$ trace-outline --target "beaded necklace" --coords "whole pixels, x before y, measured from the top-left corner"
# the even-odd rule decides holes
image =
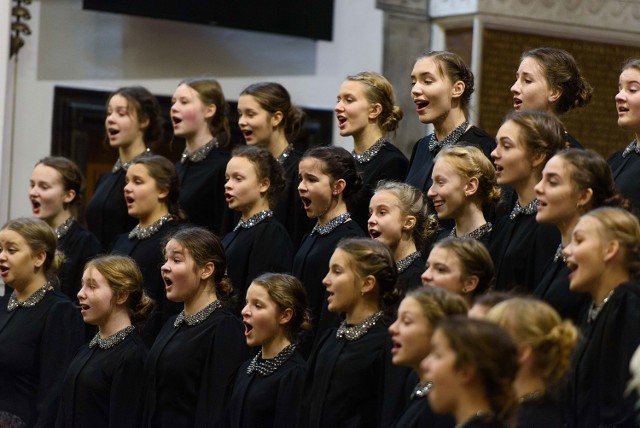
[[[517,200],[514,207],[509,216],[510,219],[513,220],[521,214],[526,215],[531,215],[537,213],[537,207],[539,206],[539,202],[537,198],[528,203],[525,207],[521,207]]]
[[[277,162],[281,164],[282,165],[286,159],[290,156],[293,150],[293,147],[290,143],[281,154],[276,158]]]
[[[401,273],[405,271],[414,261],[420,257],[421,257],[421,252],[419,251],[415,251],[404,258],[396,262],[396,265],[398,273]]]
[[[171,220],[173,215],[170,213],[168,213],[156,221],[152,224],[144,228],[140,228],[139,224],[135,226],[129,234],[127,238],[132,239],[136,238],[142,240],[146,239],[152,236],[160,230],[165,223]]]
[[[7,306],[7,311],[12,311],[19,307],[24,308],[30,308],[34,306],[40,302],[44,297],[46,293],[53,290],[52,281],[49,281],[37,290],[26,299],[22,302],[17,299],[15,289],[12,293],[9,299]]]
[[[348,221],[351,217],[350,213],[346,212],[330,220],[324,224],[320,226],[319,222],[315,225],[311,233],[312,234],[327,235],[340,225]]]
[[[377,322],[381,317],[383,315],[383,311],[378,311],[369,317],[365,319],[359,323],[355,325],[347,325],[344,320],[336,332],[336,338],[339,339],[343,338],[349,341],[354,341],[359,339],[365,335]]]
[[[190,315],[185,315],[184,309],[179,314],[174,322],[174,328],[178,328],[182,324],[184,323],[188,326],[193,326],[197,325],[201,323],[205,320],[216,310],[222,307],[222,304],[220,300],[215,300],[197,313]]]
[[[113,347],[122,342],[129,334],[135,330],[135,326],[130,325],[112,335],[105,338],[101,338],[99,333],[96,334],[89,344],[89,348],[93,348],[97,345],[101,349],[105,350]]]
[[[248,229],[253,227],[261,222],[266,219],[273,216],[273,211],[269,210],[263,210],[244,221],[241,218],[233,230],[235,233],[239,228]]]
[[[433,152],[440,149],[451,145],[457,142],[467,129],[469,125],[468,120],[465,120],[462,124],[457,127],[448,135],[441,141],[438,141],[434,131],[430,136],[428,144],[430,152]]]
[[[219,144],[217,138],[214,138],[204,145],[193,152],[190,155],[186,147],[183,152],[180,161],[183,165],[188,160],[194,163],[198,163],[205,159],[208,155],[214,148],[218,148]]]
[[[122,162],[120,158],[118,158],[112,169],[112,173],[115,173],[122,169],[126,172],[135,160],[139,159],[138,158],[147,156],[151,155],[151,152],[149,148],[145,148],[145,151],[135,157],[129,161],[125,162]]]
[[[252,360],[247,369],[246,374],[251,375],[254,371],[265,377],[270,375],[276,371],[280,367],[292,356],[296,348],[296,344],[290,344],[284,348],[272,359],[261,359],[262,351],[259,351],[257,355]]]
[[[467,238],[470,239],[480,240],[481,238],[492,230],[492,224],[488,222],[471,232],[465,235],[461,236],[456,236],[456,230],[455,225],[449,235],[449,237]]]
[[[71,216],[56,228],[55,231],[57,238],[59,239],[66,235],[69,230],[72,226],[75,221],[75,217]]]
[[[371,161],[380,151],[384,145],[388,141],[383,137],[379,138],[372,146],[367,149],[361,154],[357,154],[354,149],[351,153],[353,158],[360,164],[365,164]]]

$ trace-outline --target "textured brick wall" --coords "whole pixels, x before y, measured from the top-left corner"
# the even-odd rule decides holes
[[[552,38],[543,36],[492,30],[484,30],[482,80],[479,126],[494,135],[512,104],[510,88],[514,81],[521,53],[534,47],[547,46],[561,48],[570,52],[576,59],[585,77],[595,89],[591,102],[585,107],[574,110],[562,116],[567,131],[585,146],[597,151],[606,157],[628,143],[633,137],[632,133],[618,128],[614,97],[617,91],[620,68],[626,59],[640,57],[640,49],[587,41]]]

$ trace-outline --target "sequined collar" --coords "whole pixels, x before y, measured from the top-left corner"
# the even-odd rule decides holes
[[[185,315],[184,310],[180,312],[176,319],[174,323],[174,328],[178,328],[182,324],[184,323],[189,326],[193,326],[197,325],[201,323],[205,320],[216,310],[222,307],[220,300],[215,300],[197,313],[190,315]]]
[[[351,153],[353,158],[360,164],[365,164],[371,161],[380,151],[387,141],[386,139],[382,137],[375,142],[372,146],[365,150],[362,154],[357,154],[354,149]]]
[[[535,199],[522,208],[517,200],[513,209],[510,214],[509,218],[512,220],[516,218],[521,214],[526,215],[531,215],[536,213],[539,202],[537,199]]]
[[[277,162],[281,164],[282,165],[286,159],[290,156],[293,150],[293,145],[289,144],[281,154],[276,158]]]
[[[640,148],[637,144],[637,140],[635,138],[624,150],[621,157],[626,158],[629,154],[633,153],[637,155],[640,155]]]
[[[441,149],[441,148],[449,146],[457,142],[459,139],[465,132],[469,125],[468,120],[465,120],[462,124],[457,127],[447,136],[441,141],[436,140],[435,130],[431,135],[428,143],[430,152],[434,152]]]
[[[112,335],[105,338],[100,337],[99,333],[96,334],[89,344],[89,348],[93,348],[97,345],[101,349],[105,350],[113,347],[122,342],[129,334],[135,330],[135,326],[130,325]]]
[[[490,412],[477,411],[475,415],[464,421],[459,424],[456,424],[454,428],[459,428],[472,427],[485,424],[490,424],[490,426],[498,426],[496,419],[494,414]],[[480,424],[477,423],[480,422]]]
[[[485,236],[488,233],[492,231],[492,225],[489,221],[478,228],[471,232],[465,235],[461,236],[456,236],[456,230],[455,225],[453,228],[449,236],[450,237],[466,238],[471,239],[479,240]]]
[[[283,349],[272,359],[261,359],[262,351],[259,351],[257,355],[252,360],[247,369],[246,374],[251,375],[254,371],[265,377],[270,375],[276,371],[280,367],[292,356],[296,348],[296,344],[290,344]]]
[[[215,137],[207,143],[190,154],[186,147],[179,162],[183,164],[188,160],[194,163],[200,162],[206,158],[211,151],[219,146],[218,140]]]
[[[247,219],[246,221],[240,220],[232,231],[236,232],[239,228],[248,229],[258,224],[264,220],[273,216],[273,211],[269,210],[263,210]]]
[[[69,230],[72,226],[75,221],[75,217],[71,216],[56,228],[55,231],[57,238],[59,239],[66,235]]]
[[[398,273],[401,273],[405,271],[414,261],[420,257],[421,257],[421,251],[417,251],[412,253],[406,257],[396,262],[396,265]]]
[[[30,308],[34,306],[40,302],[44,297],[46,293],[53,290],[52,281],[49,281],[37,290],[26,299],[22,302],[17,299],[15,289],[12,293],[9,299],[7,306],[7,311],[12,311],[19,307],[24,308]]]
[[[122,162],[120,158],[118,158],[112,169],[112,173],[115,173],[122,169],[126,172],[135,160],[139,159],[138,158],[151,155],[151,152],[149,148],[146,148],[145,151],[138,155],[134,157],[134,158],[127,162]]]
[[[315,225],[311,233],[312,234],[327,235],[340,225],[348,221],[351,217],[350,213],[346,212],[330,220],[322,225],[318,223]]]
[[[606,303],[608,302],[613,293],[614,293],[615,289],[612,289],[609,293],[599,305],[594,302],[592,302],[588,311],[587,320],[590,323],[594,322]]]
[[[414,388],[410,396],[410,400],[414,399],[415,398],[424,398],[430,390],[432,387],[432,382],[427,382],[426,384],[418,383]]]
[[[566,263],[566,259],[564,255],[563,254],[563,250],[564,248],[562,244],[559,244],[554,256],[554,263],[558,263],[560,261]]]
[[[143,240],[148,238],[152,236],[160,230],[164,224],[171,220],[173,216],[171,213],[168,213],[156,221],[152,224],[144,228],[140,228],[139,224],[134,227],[127,237],[130,239],[136,239]]]
[[[344,320],[336,332],[336,338],[341,339],[343,338],[349,341],[354,341],[359,339],[365,335],[377,322],[381,317],[383,315],[383,311],[378,311],[358,324],[354,325],[347,325]]]

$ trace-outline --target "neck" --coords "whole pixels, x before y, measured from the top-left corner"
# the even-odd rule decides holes
[[[460,108],[456,108],[451,110],[448,114],[441,119],[433,122],[434,130],[437,140],[441,141],[449,135],[454,129],[462,124],[466,119],[464,112]]]
[[[339,195],[336,197],[334,197],[328,210],[323,214],[318,217],[318,222],[322,225],[326,223],[332,219],[338,216],[347,212],[346,203],[341,199],[343,198]]]
[[[278,130],[273,133],[271,139],[266,148],[271,154],[276,159],[282,154],[289,144],[284,133],[284,131],[279,128]]]
[[[460,395],[457,408],[454,411],[454,417],[456,421],[456,424],[461,424],[470,419],[478,415],[478,413],[489,413],[492,411],[488,400],[482,393],[475,393],[472,391],[464,390]]]
[[[27,299],[45,284],[47,280],[41,268],[37,274],[23,283],[18,282],[10,284],[15,290],[16,296],[19,301],[23,301]]]
[[[560,222],[557,226],[560,232],[561,236],[561,241],[564,248],[571,242],[571,236],[574,228],[578,222],[580,217],[580,214],[576,212],[571,217]]]
[[[141,137],[140,138],[125,146],[121,146],[118,148],[120,160],[124,163],[128,162],[137,156],[143,153],[146,149],[145,144]]]
[[[128,313],[126,308],[119,304],[114,310],[114,311],[104,323],[99,325],[99,333],[101,338],[105,338],[111,336],[132,324]]]
[[[214,138],[209,129],[206,125],[200,129],[193,135],[187,138],[186,139],[186,146],[188,153],[192,153],[205,145]]]
[[[366,298],[364,295],[355,306],[345,314],[346,316],[345,320],[347,324],[352,325],[358,324],[364,320],[380,310],[379,304],[375,301],[370,298]]]
[[[613,290],[623,283],[629,281],[629,276],[628,271],[619,268],[617,269],[606,269],[605,273],[603,273],[598,284],[590,293],[594,303],[597,305],[602,304],[604,300],[610,293]]]
[[[242,220],[245,221],[262,211],[269,210],[270,208],[268,201],[265,196],[250,206],[240,211],[242,215]]]
[[[200,311],[213,302],[217,300],[217,296],[215,292],[211,291],[214,286],[208,282],[201,281],[200,285],[196,293],[187,300],[184,301],[184,309],[185,315],[192,315]]]
[[[168,207],[164,204],[158,204],[151,213],[139,218],[139,224],[140,228],[144,228],[149,226],[167,214],[168,214]]]
[[[383,137],[383,133],[381,129],[375,124],[370,124],[361,131],[353,135],[354,143],[354,149],[357,154],[361,154],[375,144],[379,139]]]
[[[536,194],[534,188],[536,184],[540,181],[541,177],[536,174],[530,174],[528,178],[522,182],[514,183],[510,183],[516,192],[518,197],[518,203],[523,207],[525,206],[535,199],[536,199]]]
[[[267,342],[262,344],[262,359],[272,359],[286,347],[292,343],[281,333]]]
[[[63,210],[61,211],[53,217],[46,220],[47,224],[54,230],[62,224],[71,217],[71,212],[67,209],[68,210]]]
[[[537,392],[545,392],[545,386],[544,381],[540,378],[531,374],[530,374],[529,370],[525,370],[525,368],[521,367],[516,376],[514,383],[514,389],[517,397],[519,398],[524,396],[530,394]]]
[[[396,262],[403,259],[416,251],[417,251],[415,243],[411,237],[405,237],[403,232],[403,235],[397,246],[393,251],[394,259]]]
[[[465,207],[465,211],[462,215],[455,218],[456,234],[459,236],[467,235],[486,223],[482,210],[474,203],[470,203]]]

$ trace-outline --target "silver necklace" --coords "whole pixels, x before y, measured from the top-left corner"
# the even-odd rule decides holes
[[[156,221],[152,224],[144,228],[140,228],[139,224],[134,227],[127,237],[130,239],[135,239],[143,240],[148,238],[152,236],[160,230],[164,224],[170,220],[174,216],[170,213],[168,213]]]
[[[428,143],[430,152],[434,153],[433,152],[441,149],[441,148],[449,146],[457,142],[460,138],[466,131],[469,125],[468,120],[465,120],[462,124],[457,127],[448,135],[441,141],[436,140],[435,130],[431,135]]]
[[[358,324],[354,325],[347,325],[345,320],[342,322],[336,333],[336,338],[340,339],[344,338],[349,341],[354,341],[359,339],[365,335],[377,322],[381,317],[383,315],[383,311],[378,311]]]
[[[131,160],[126,162],[122,162],[120,158],[118,158],[112,169],[112,173],[116,173],[117,172],[121,169],[125,171],[126,172],[135,160],[139,159],[138,158],[151,155],[151,152],[149,148],[145,148],[145,150],[140,154],[136,156],[132,159]]]
[[[217,138],[214,138],[200,148],[197,149],[192,153],[190,155],[186,147],[183,152],[180,161],[183,165],[188,160],[194,163],[200,162],[205,159],[208,155],[214,148],[218,148],[219,144]]]
[[[111,348],[120,343],[132,332],[136,329],[133,325],[130,325],[112,335],[105,338],[101,338],[99,333],[96,334],[89,344],[90,349],[96,346],[96,345],[101,349],[105,350]]]
[[[602,310],[604,306],[608,301],[614,292],[615,288],[609,292],[609,293],[600,304],[596,304],[595,302],[592,302],[588,311],[587,321],[590,323],[594,322],[599,314]]]
[[[461,236],[456,236],[456,227],[454,226],[449,236],[450,237],[464,238],[471,239],[480,240],[481,238],[492,230],[492,225],[489,221],[478,228],[471,232],[465,235]]]
[[[290,156],[293,150],[293,147],[290,143],[281,154],[276,158],[277,162],[281,164],[282,165],[286,159]]]
[[[406,257],[396,262],[396,265],[398,273],[401,273],[405,271],[414,261],[420,257],[421,257],[421,252],[419,251],[415,251]]]
[[[314,227],[311,233],[312,235],[316,233],[320,235],[326,235],[332,232],[336,228],[347,221],[351,218],[350,213],[346,212],[330,220],[322,225],[318,222]]]
[[[178,328],[183,323],[189,326],[193,326],[197,325],[201,323],[205,320],[216,310],[222,307],[222,304],[220,300],[215,300],[197,313],[190,315],[185,315],[184,309],[179,314],[174,322],[174,328]]]
[[[351,153],[353,158],[360,164],[365,164],[371,161],[380,151],[384,145],[388,141],[383,137],[379,138],[372,146],[367,149],[361,154],[356,153],[355,148]]]
[[[423,384],[419,382],[414,388],[410,396],[410,400],[414,399],[415,398],[422,398],[426,397],[426,396],[432,387],[433,383],[429,381],[425,384]]]
[[[257,355],[252,360],[247,369],[246,374],[251,375],[254,371],[265,377],[270,375],[276,371],[280,367],[292,356],[296,348],[296,344],[290,344],[283,349],[272,359],[261,359],[262,351],[259,351]]]
[[[12,311],[19,307],[24,308],[30,308],[36,305],[43,299],[47,292],[53,290],[52,281],[50,280],[32,294],[26,299],[22,302],[17,299],[15,289],[12,293],[9,299],[7,306],[7,311]]]
[[[537,212],[537,207],[539,206],[539,202],[537,198],[528,203],[525,207],[521,207],[517,200],[514,207],[509,216],[510,219],[513,220],[521,214],[526,215],[531,215]]]
[[[75,221],[75,217],[71,216],[56,228],[55,231],[57,238],[59,239],[66,235],[69,230],[72,226]]]
[[[269,210],[263,210],[244,221],[241,218],[233,230],[235,232],[240,228],[247,229],[251,228],[258,224],[264,220],[273,216],[273,211]]]

